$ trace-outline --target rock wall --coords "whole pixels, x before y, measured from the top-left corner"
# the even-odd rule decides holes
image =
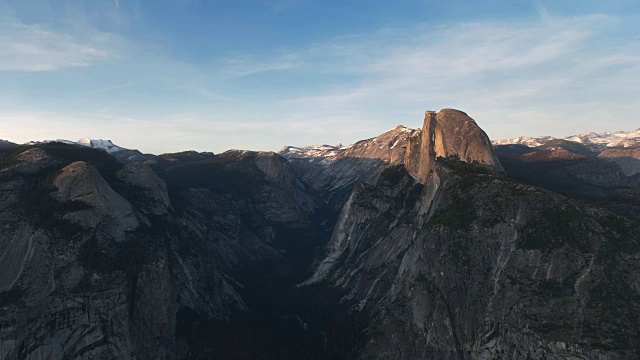
[[[426,111],[423,127],[420,134],[409,138],[404,163],[410,174],[419,181],[424,183],[435,168],[435,162],[438,157],[446,158],[451,157],[470,163],[478,163],[492,168],[499,172],[504,171],[485,132],[466,114],[460,111],[451,109],[444,109],[437,112]]]

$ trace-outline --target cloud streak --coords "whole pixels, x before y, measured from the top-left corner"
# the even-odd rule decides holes
[[[400,29],[387,28],[373,35],[357,35],[317,45],[285,56],[297,59],[295,70],[315,71],[320,77],[326,74],[347,75],[350,80],[312,93],[282,100],[281,105],[301,109],[318,109],[323,116],[356,113],[375,119],[389,108],[406,109],[416,113],[420,110],[454,107],[462,108],[483,121],[486,127],[498,137],[515,135],[519,132],[531,130],[534,123],[540,124],[535,132],[546,131],[568,133],[590,129],[600,130],[601,123],[590,123],[591,114],[601,113],[597,107],[622,101],[639,88],[637,83],[628,80],[640,77],[640,47],[637,41],[614,45],[608,43],[608,38],[612,37],[620,23],[618,18],[600,14],[578,17],[553,17],[547,14],[536,20],[447,24],[433,29],[423,25]],[[604,118],[611,122],[629,115],[610,107]],[[301,119],[302,113],[291,115]],[[268,63],[279,59],[267,59]]]
[[[148,82],[150,80],[138,80],[140,81],[135,81],[116,85],[99,88],[89,92],[90,93],[100,93],[102,92],[114,90],[126,88]]]
[[[111,58],[115,55],[110,47],[114,41],[111,35],[91,31],[80,36],[70,34],[54,30],[38,24],[28,25],[12,18],[2,17],[0,21],[0,47],[2,51],[0,58],[0,71],[38,72],[51,71],[72,67],[86,67],[93,63]]]

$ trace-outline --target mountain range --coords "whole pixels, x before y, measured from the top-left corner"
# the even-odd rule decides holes
[[[279,153],[233,150],[218,154],[192,152],[152,155],[119,147],[107,140],[52,141],[23,144],[0,143],[0,357],[7,359],[522,359],[627,359],[640,357],[640,159],[632,132],[575,137],[581,140],[545,138],[492,142],[476,122],[461,110],[426,111],[420,128],[396,127],[380,135],[351,145],[286,146]]]
[[[30,141],[24,145],[35,145],[51,143],[61,143],[71,145],[78,145],[101,150],[106,152],[117,158],[118,160],[126,162],[139,161],[152,157],[150,154],[144,154],[137,150],[124,148],[116,145],[110,140],[92,139],[86,137],[80,139],[76,142],[62,139],[38,141]]]
[[[598,150],[603,150],[607,148],[628,147],[640,147],[640,128],[633,131],[625,131],[598,133],[592,132],[584,134],[568,136],[561,139],[562,140],[570,141],[586,145]],[[516,138],[494,141],[493,144],[498,145],[518,144],[525,145],[532,147],[539,147],[550,141],[560,140],[551,136],[530,137],[526,136],[521,136]]]

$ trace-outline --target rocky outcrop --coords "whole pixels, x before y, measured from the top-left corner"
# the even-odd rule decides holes
[[[628,176],[632,176],[636,174],[640,173],[640,148],[611,148],[605,150],[598,155],[599,158],[618,164],[624,173]]]
[[[419,181],[424,183],[433,171],[437,157],[447,158],[454,157],[465,162],[483,164],[500,172],[504,172],[488,137],[472,118],[463,112],[451,109],[444,109],[437,112],[429,111],[425,113],[424,125],[420,134],[415,134],[409,139],[404,160],[404,164],[411,175]]]
[[[308,211],[312,209],[313,206],[308,197],[304,192],[304,185],[295,175],[293,166],[283,157],[273,152],[260,152],[255,155],[254,161],[257,167],[265,176],[268,180],[282,189],[288,191],[292,194],[297,206]]]
[[[170,205],[170,200],[166,184],[149,166],[141,163],[132,163],[127,165],[118,172],[118,176],[122,181],[131,186],[141,189],[146,200],[142,202],[143,211],[156,215],[165,215]]]
[[[79,161],[66,166],[56,178],[53,183],[57,190],[54,196],[59,202],[78,202],[88,205],[87,209],[79,210],[66,214],[64,218],[87,228],[96,228],[99,224],[105,228],[104,234],[109,234],[116,242],[123,241],[125,236],[125,231],[135,230],[140,223],[130,203],[124,198],[113,190],[94,167],[85,162]]]

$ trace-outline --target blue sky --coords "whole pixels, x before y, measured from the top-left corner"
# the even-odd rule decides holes
[[[640,5],[635,1],[478,1],[277,0],[0,0],[0,137],[16,142],[62,138],[74,140],[83,137],[110,139],[119,145],[153,153],[192,150],[220,152],[229,149],[277,150],[286,145],[351,142],[377,135],[399,124],[420,128],[424,111],[450,107],[467,111],[493,139],[526,135],[569,135],[577,133],[628,130],[640,127]]]

